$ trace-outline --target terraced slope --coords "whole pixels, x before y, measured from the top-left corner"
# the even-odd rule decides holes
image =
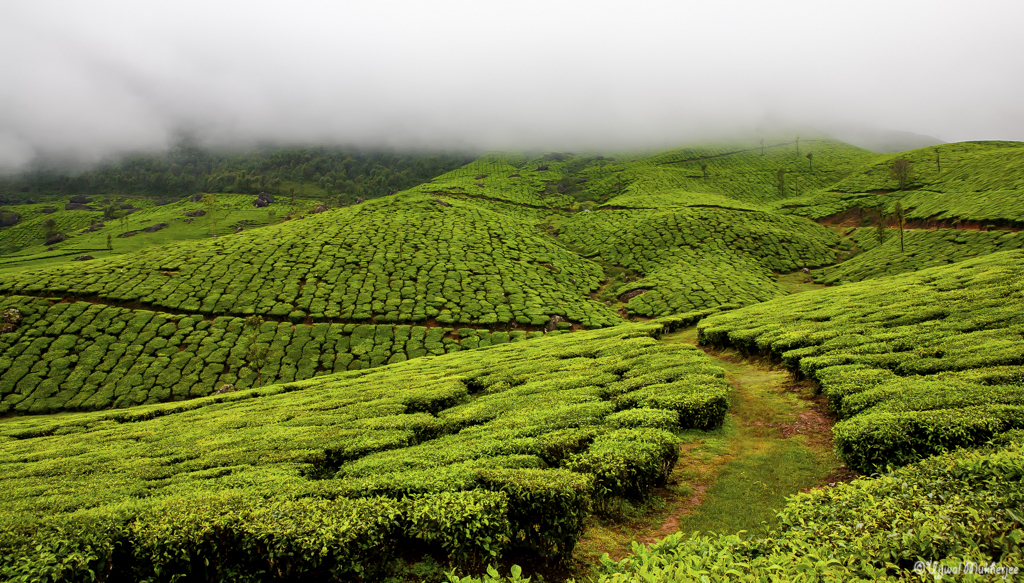
[[[700,341],[773,356],[794,372],[816,380],[841,420],[834,429],[836,447],[849,466],[866,474],[884,469],[888,465],[901,465],[960,446],[977,446],[1004,432],[1024,427],[1024,251],[1010,251],[894,277],[877,279],[780,299],[708,318],[698,325]]]
[[[301,322],[307,319],[373,322],[424,322],[434,318],[438,323],[546,325],[554,314],[591,327],[613,324],[618,318],[602,305],[589,300],[586,294],[598,288],[603,277],[599,268],[510,218],[458,201],[445,206],[426,196],[408,195],[379,200],[220,239],[145,251],[124,257],[12,274],[0,274],[0,293],[87,298],[200,314],[246,315],[256,313]]]
[[[881,156],[849,176],[817,192],[782,203],[784,208],[795,214],[820,219],[858,213],[862,209],[885,208],[890,215],[897,200],[907,211],[907,218],[920,223],[953,225],[959,221],[986,226],[1024,225],[1024,142],[963,142]],[[900,191],[898,182],[889,176],[893,160],[908,159],[914,165],[905,191]]]
[[[0,267],[16,268],[45,264],[47,259],[67,261],[71,257],[88,254],[99,258],[133,252],[170,243],[209,238],[214,235],[232,233],[238,228],[248,229],[267,225],[284,218],[291,211],[286,203],[278,202],[267,207],[257,208],[252,205],[255,196],[219,194],[213,208],[186,199],[158,206],[153,199],[138,197],[109,204],[131,206],[130,210],[117,208],[119,213],[129,213],[122,218],[104,219],[104,199],[95,196],[86,209],[65,210],[66,198],[54,202],[4,207],[7,211],[19,214],[22,219],[15,225],[0,229],[0,248],[8,251],[0,260]],[[56,232],[68,236],[66,240],[46,246],[43,223],[48,219],[54,219]],[[297,210],[304,212],[309,207],[309,200],[299,200]],[[108,251],[108,234],[111,238],[112,249]],[[190,216],[186,213],[198,214],[202,216]]]
[[[831,285],[899,274],[970,259],[997,252],[1024,248],[1024,233],[1020,232],[947,229],[906,231],[904,235],[904,248],[901,252],[897,233],[885,233],[883,243],[879,245],[877,229],[873,228],[859,228],[850,236],[864,252],[835,266],[824,269],[815,276],[817,282]]]
[[[23,318],[13,330],[0,336],[0,414],[89,410],[182,400],[209,395],[227,384],[239,389],[309,378],[337,372],[375,367],[428,355],[436,355],[539,337],[544,331],[474,329],[400,324],[367,324],[263,322],[256,336],[257,345],[267,349],[266,362],[258,368],[249,357],[254,340],[243,318],[172,314],[78,301],[62,302],[30,297],[9,296],[0,298],[0,310],[15,309]]]
[[[629,210],[623,211],[604,210],[578,214],[563,223],[559,237],[590,257],[639,272],[643,278],[617,284],[614,295],[627,300],[628,313],[651,317],[733,303],[748,304],[767,300],[787,293],[777,284],[776,273],[833,264],[837,256],[833,247],[840,239],[834,232],[802,218],[787,217],[767,212],[709,208],[681,208],[656,211]]]
[[[666,206],[724,206],[728,208],[759,208],[756,204],[767,204],[831,185],[847,176],[877,156],[871,152],[832,140],[811,139],[798,142],[766,140],[764,148],[756,141],[740,141],[677,149],[639,158],[610,168],[616,175],[613,180],[624,185],[620,194],[606,202],[608,206],[639,208],[662,208]],[[780,170],[783,178],[780,186]]]
[[[395,365],[181,403],[137,408],[127,411],[6,420],[0,428],[0,481],[5,510],[0,517],[0,570],[8,580],[27,574],[77,580],[91,572],[134,581],[170,573],[274,577],[287,572],[290,577],[377,581],[399,549],[414,546],[466,563],[516,551],[557,559],[569,556],[594,502],[616,496],[641,496],[663,483],[679,452],[673,429],[720,425],[729,399],[724,373],[695,348],[657,343],[663,322],[593,331]]]

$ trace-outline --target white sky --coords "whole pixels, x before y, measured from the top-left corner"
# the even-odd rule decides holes
[[[188,130],[209,143],[247,145],[262,142],[494,148],[602,148],[655,147],[773,127],[867,127],[915,132],[948,141],[983,139],[1024,140],[1024,50],[1020,46],[1024,1],[792,1],[744,0],[637,2],[563,1],[521,2],[455,1],[265,2],[0,0],[0,169],[15,169],[46,155],[88,162],[127,151],[160,150]]]

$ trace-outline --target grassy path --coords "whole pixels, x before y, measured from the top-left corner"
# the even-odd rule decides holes
[[[784,370],[773,370],[761,363],[744,359],[732,351],[708,354],[726,370],[726,378],[735,388],[729,413],[722,428],[710,432],[690,431],[684,433],[679,460],[667,485],[642,507],[623,507],[617,516],[594,520],[576,548],[577,563],[583,574],[604,552],[617,559],[629,553],[633,541],[649,543],[678,531],[747,532],[754,535],[772,524],[775,510],[784,507],[786,497],[815,486],[826,486],[852,477],[833,452],[831,436],[832,421],[822,398],[814,396],[810,383],[792,381]],[[695,343],[695,328],[664,337],[663,342]]]

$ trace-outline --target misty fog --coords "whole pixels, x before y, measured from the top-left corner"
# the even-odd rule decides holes
[[[937,140],[1024,139],[1022,54],[1017,42],[1024,2],[872,1],[849,2],[734,0],[717,2],[288,2],[4,2],[0,11],[0,171],[17,170],[47,158],[84,165],[127,152],[159,151],[186,134],[212,146],[315,143],[394,147],[596,149],[664,147],[699,139],[753,135],[804,128],[850,138],[885,130],[921,134]]]

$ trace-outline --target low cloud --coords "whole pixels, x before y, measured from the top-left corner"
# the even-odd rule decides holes
[[[317,143],[391,147],[594,149],[660,147],[719,136],[750,135],[782,127],[812,127],[838,134],[898,129],[950,141],[973,139],[1024,140],[1024,111],[1018,100],[1023,88],[1016,29],[1024,16],[1024,3],[987,1],[970,3],[930,1],[832,3],[737,0],[722,2],[526,2],[499,5],[479,2],[172,2],[8,3],[0,8],[0,167],[10,172],[47,159],[85,165],[128,152],[161,151],[185,133],[211,145],[243,147],[263,143]]]

